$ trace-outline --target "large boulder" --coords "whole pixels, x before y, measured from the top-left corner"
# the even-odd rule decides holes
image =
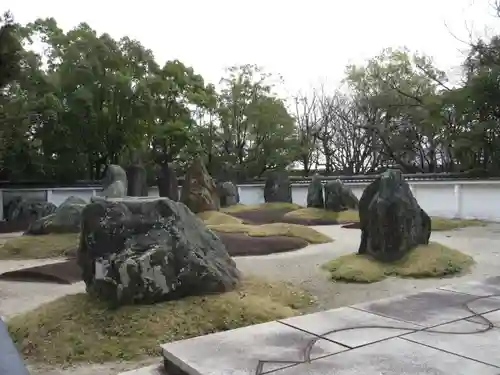
[[[41,235],[55,233],[80,233],[81,217],[83,209],[87,204],[86,201],[78,197],[70,196],[55,210],[55,212],[47,216],[41,218],[30,224],[28,229],[25,234],[32,235]]]
[[[88,293],[114,305],[141,303],[150,303],[181,298],[185,296],[230,291],[237,285],[240,275],[235,263],[229,255],[220,239],[211,231],[182,203],[175,202],[167,198],[127,198],[101,199],[86,206],[82,214],[82,228],[77,260],[82,272]]]
[[[106,171],[104,177],[102,181],[103,186],[103,190],[99,195],[108,198],[112,198],[123,197],[127,195],[127,185],[128,187],[127,177],[126,173],[124,169],[118,165],[111,164],[107,166]]]
[[[359,203],[360,226],[362,231],[361,242],[358,252],[362,254],[372,255],[375,259],[385,262],[395,261],[402,258],[411,250],[421,244],[428,244],[431,231],[431,219],[419,205],[399,170],[387,170],[365,189]]]
[[[282,171],[278,172],[272,172],[266,180],[264,188],[264,198],[265,202],[285,202],[292,203],[292,190],[290,181],[288,176],[286,172]]]
[[[200,158],[196,158],[192,163],[186,172],[184,181],[181,190],[181,194],[180,201],[186,205],[192,212],[197,213],[207,211],[220,210],[220,203],[215,182],[209,174],[203,162]]]
[[[238,204],[240,200],[238,188],[233,182],[227,181],[225,182],[217,183],[217,190],[220,201],[220,207],[227,207]]]
[[[19,199],[21,200],[16,200],[15,204],[9,207],[8,218],[9,221],[33,222],[45,216],[49,215],[54,212],[58,207],[52,203],[44,201],[27,199]]]
[[[344,185],[339,179],[333,181],[329,181],[324,187],[325,193],[325,208],[332,211],[339,212],[344,211],[350,209],[357,209],[359,204],[358,198],[354,194],[350,188]]]
[[[146,169],[140,165],[134,164],[129,166],[126,170],[127,182],[128,182],[127,189],[127,196],[148,196],[148,192],[147,175]]]
[[[308,187],[307,196],[307,207],[319,208],[322,209],[325,207],[323,189],[323,185],[320,175],[314,175]]]
[[[166,164],[161,165],[158,171],[157,176],[157,183],[160,197],[166,197],[172,200],[177,201],[179,200],[179,186],[177,177],[174,166],[171,164],[164,163]]]

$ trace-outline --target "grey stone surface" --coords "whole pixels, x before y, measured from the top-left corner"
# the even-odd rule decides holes
[[[419,343],[450,352],[472,359],[496,366],[500,367],[500,329],[492,329],[486,332],[478,333],[473,333],[485,329],[484,325],[479,324],[463,320],[443,325],[436,328],[442,331],[451,333],[436,333],[423,331],[410,334],[404,337],[408,340]],[[453,332],[458,333],[463,333],[470,332],[473,334],[452,334]],[[497,368],[497,374],[500,374],[500,368]]]
[[[359,202],[359,213],[361,233],[361,240],[358,253],[370,255],[379,261],[390,262],[403,258],[409,251],[420,245],[428,245],[431,232],[431,220],[419,205],[412,193],[410,188],[399,170],[387,170],[365,188]]]
[[[8,333],[7,328],[0,318],[0,375],[30,375],[21,357]]]
[[[107,166],[104,176],[102,180],[103,189],[99,195],[103,197],[108,197],[112,198],[123,197],[127,195],[127,187],[128,185],[126,172],[122,167],[118,165],[111,164]]]
[[[77,256],[77,260],[81,269],[87,292],[111,304],[118,305],[140,303],[150,303],[181,298],[191,295],[201,295],[232,290],[238,283],[240,274],[233,259],[229,255],[222,241],[202,223],[185,205],[166,198],[127,197],[107,200],[103,199],[87,205],[82,212],[82,228]]]
[[[482,318],[477,316],[470,318],[466,319],[469,321],[482,324],[487,325],[491,322],[496,328],[500,328],[500,310],[484,314],[480,315],[486,319],[482,319]]]
[[[312,178],[311,182],[308,187],[307,196],[307,207],[319,208],[322,209],[325,207],[324,196],[324,189],[322,181],[321,176],[315,174]]]
[[[492,298],[482,299],[470,302],[476,298],[470,295],[448,291],[435,289],[407,296],[397,297],[369,303],[352,306],[358,309],[378,314],[384,316],[429,327],[435,325],[447,323],[452,321],[469,317],[473,315],[465,306],[466,302],[476,313],[486,313],[500,308],[500,298]]]
[[[414,329],[422,329],[422,327],[412,324],[376,315],[347,307],[285,319],[281,321],[286,324],[325,338],[347,346],[352,348],[364,345],[410,332]],[[355,328],[327,334],[327,332],[335,330],[345,329],[350,327]],[[382,326],[388,328],[363,328],[363,326]]]
[[[455,285],[449,285],[438,288],[442,290],[454,291],[453,292],[469,294],[475,296],[483,296],[498,295],[500,298],[500,285],[495,285],[490,283],[477,281],[471,281],[471,282]]]
[[[161,363],[160,365],[153,365],[125,372],[120,373],[119,375],[168,375],[164,369],[164,367]]]
[[[264,198],[265,202],[287,202],[292,203],[292,192],[290,180],[287,173],[284,171],[273,171],[267,178],[265,183],[264,190]]]
[[[166,360],[171,362],[189,374],[218,375],[224,374],[239,375],[248,375],[255,374],[260,361],[271,361],[263,364],[261,373],[272,371],[305,360],[306,349],[311,341],[317,338],[312,335],[277,322],[270,322],[239,329],[208,335],[162,345],[163,354]],[[317,358],[346,350],[346,348],[326,340],[319,340],[312,348],[310,358]]]
[[[382,342],[315,360],[310,363],[303,364],[273,372],[272,375],[311,375],[315,374],[328,375],[422,375],[496,375],[500,374],[500,369],[451,354],[397,338],[393,338]]]

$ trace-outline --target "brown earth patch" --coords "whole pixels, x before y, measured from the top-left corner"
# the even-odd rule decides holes
[[[306,247],[309,243],[303,239],[295,237],[283,236],[277,236],[255,237],[240,233],[233,233],[215,232],[224,244],[228,252],[232,256],[243,256],[266,255],[276,253],[292,251]]]
[[[2,220],[4,221],[0,221],[0,234],[8,233],[23,232],[27,230],[30,224],[30,220],[24,220],[8,221]]]
[[[81,270],[77,264],[76,259],[73,259],[57,263],[21,269],[0,274],[0,279],[15,281],[38,282],[49,282],[63,284],[72,284],[82,280]]]
[[[352,222],[354,223],[350,223],[342,226],[342,228],[347,229],[361,229],[361,226],[359,222]]]

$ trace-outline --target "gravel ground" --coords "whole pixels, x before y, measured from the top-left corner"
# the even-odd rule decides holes
[[[318,268],[321,264],[337,256],[356,251],[359,243],[360,231],[353,229],[343,229],[338,226],[314,227],[335,239],[333,243],[310,246],[294,252],[255,257],[241,257],[235,258],[238,266],[243,273],[255,275],[272,280],[284,280],[292,282],[308,290],[318,298],[318,304],[310,310],[324,310],[417,291],[428,288],[465,281],[481,279],[499,274],[500,264],[500,224],[492,224],[486,227],[474,227],[448,232],[432,233],[432,240],[457,249],[474,257],[477,263],[469,274],[449,279],[398,279],[390,278],[374,284],[353,284],[335,283],[328,280],[327,273]],[[40,304],[65,295],[84,291],[84,284],[63,285],[0,281],[0,315],[6,318],[34,308]],[[114,375],[125,369],[143,366],[154,360],[133,364],[127,363],[75,368],[68,370],[64,370],[30,367],[31,374],[50,375],[84,375],[88,374],[103,375]],[[52,261],[0,261],[0,273],[17,268],[52,262]]]

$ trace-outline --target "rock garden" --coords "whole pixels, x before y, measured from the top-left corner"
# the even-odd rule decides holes
[[[72,196],[59,206],[31,216],[24,235],[8,240],[0,250],[0,259],[30,259],[59,258],[57,262],[4,272],[0,276],[1,280],[31,281],[83,285],[78,291],[44,304],[33,310],[14,315],[8,322],[8,329],[19,350],[31,361],[60,366],[78,363],[132,360],[159,355],[157,344],[292,316],[322,307],[316,283],[324,288],[333,281],[347,283],[371,283],[395,276],[406,278],[432,278],[466,273],[474,263],[472,257],[429,239],[436,221],[422,210],[399,172],[388,170],[367,187],[359,200],[339,179],[323,184],[319,176],[314,177],[308,188],[307,208],[292,203],[291,183],[282,171],[270,175],[264,189],[265,203],[251,206],[241,204],[236,184],[229,181],[217,182],[211,177],[200,159],[195,159],[187,171],[179,197],[175,173],[167,168],[161,171],[162,181],[161,197],[147,197],[144,174],[137,168],[124,169],[115,165],[108,166],[103,183],[103,192],[88,203]],[[358,223],[361,230],[358,252],[344,238],[356,233],[340,228],[345,223]],[[313,279],[306,281],[292,265]],[[266,258],[271,253],[284,258]]]

